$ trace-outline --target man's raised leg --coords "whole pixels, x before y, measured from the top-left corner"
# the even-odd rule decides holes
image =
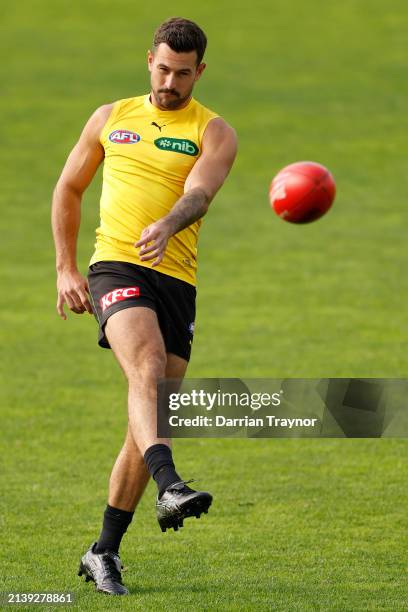
[[[157,437],[157,381],[165,375],[182,378],[187,366],[187,361],[175,355],[167,355],[156,313],[151,309],[143,307],[136,307],[122,310],[112,315],[108,320],[105,329],[110,345],[127,378],[129,387],[128,404],[129,428],[136,445],[143,456],[149,472],[157,483],[158,489],[157,509],[160,526],[164,530],[169,527],[176,529],[183,524],[183,518],[190,516],[197,516],[207,511],[212,499],[208,493],[195,491],[187,487],[175,470],[169,439]]]
[[[108,502],[110,506],[130,512],[134,512],[137,505],[144,491],[150,477],[143,457],[135,443],[129,427],[128,428],[124,444],[117,458],[112,471],[109,484],[109,497]],[[173,354],[167,354],[165,374],[166,378],[176,378],[181,380],[184,376],[188,364],[187,361]]]

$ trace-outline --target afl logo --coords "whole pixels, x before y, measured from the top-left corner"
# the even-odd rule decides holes
[[[109,136],[109,140],[114,143],[121,144],[134,144],[140,141],[141,139],[140,135],[136,133],[130,131],[124,130],[114,130]]]

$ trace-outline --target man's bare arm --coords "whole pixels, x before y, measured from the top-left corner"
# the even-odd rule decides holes
[[[56,252],[57,284],[58,297],[57,304],[58,314],[65,320],[64,305],[65,301],[69,309],[79,314],[87,311],[92,313],[92,309],[87,296],[87,281],[79,272],[77,268],[76,255],[77,238],[80,224],[80,212],[82,196],[95,174],[97,169],[104,157],[104,150],[99,141],[99,135],[112,109],[112,103],[101,107],[95,111],[85,126],[79,140],[71,152],[64,167],[53,193],[52,212],[52,226]]]
[[[237,150],[237,140],[235,132],[222,118],[211,120],[206,129],[203,139],[201,156],[193,167],[185,183],[184,195],[179,199],[167,215],[143,230],[140,240],[134,246],[141,247],[139,255],[142,261],[155,259],[152,266],[158,265],[162,260],[168,241],[170,237],[193,223],[205,215],[212,200],[224,182],[233,164]]]

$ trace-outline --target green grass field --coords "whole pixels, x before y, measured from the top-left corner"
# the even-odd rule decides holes
[[[96,347],[96,325],[92,317],[71,315],[65,323],[56,316],[54,258],[49,219],[51,193],[65,159],[89,114],[100,104],[148,91],[145,56],[154,28],[168,16],[178,14],[197,20],[208,33],[207,72],[197,87],[195,97],[224,116],[239,132],[240,152],[231,176],[211,208],[201,231],[197,329],[189,375],[193,377],[408,377],[406,305],[408,298],[406,231],[406,135],[407,121],[406,37],[408,13],[404,0],[388,3],[378,0],[255,2],[241,8],[231,0],[144,4],[132,2],[23,0],[2,6],[2,139],[0,172],[2,213],[2,356],[0,564],[0,591],[75,591],[75,610],[319,610],[406,610],[408,597],[406,566],[407,469],[405,440],[176,440],[174,455],[184,477],[195,477],[215,495],[214,507],[202,521],[187,521],[181,532],[161,534],[153,513],[155,489],[151,483],[123,543],[122,556],[128,570],[123,577],[133,596],[117,600],[102,597],[75,575],[80,554],[97,537],[106,500],[108,475],[121,444],[126,421],[124,380],[111,354]],[[337,180],[338,197],[331,213],[309,227],[287,225],[270,212],[267,195],[270,179],[284,164],[308,158],[328,165]],[[99,175],[85,196],[78,257],[85,273],[98,221]]]

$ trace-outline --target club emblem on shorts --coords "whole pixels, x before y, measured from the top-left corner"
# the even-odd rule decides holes
[[[110,141],[117,144],[135,144],[141,140],[141,136],[135,132],[124,130],[119,129],[114,131],[110,133],[109,138]]]
[[[195,322],[193,322],[189,324],[189,331],[193,336],[195,327]]]
[[[184,154],[192,156],[196,156],[198,154],[199,150],[198,146],[192,141],[187,139],[181,139],[166,137],[167,138],[159,138],[154,141],[156,147],[162,150],[170,151]]]
[[[127,287],[116,289],[102,296],[99,302],[103,313],[108,307],[109,307],[118,302],[132,297],[140,297],[140,287]]]

